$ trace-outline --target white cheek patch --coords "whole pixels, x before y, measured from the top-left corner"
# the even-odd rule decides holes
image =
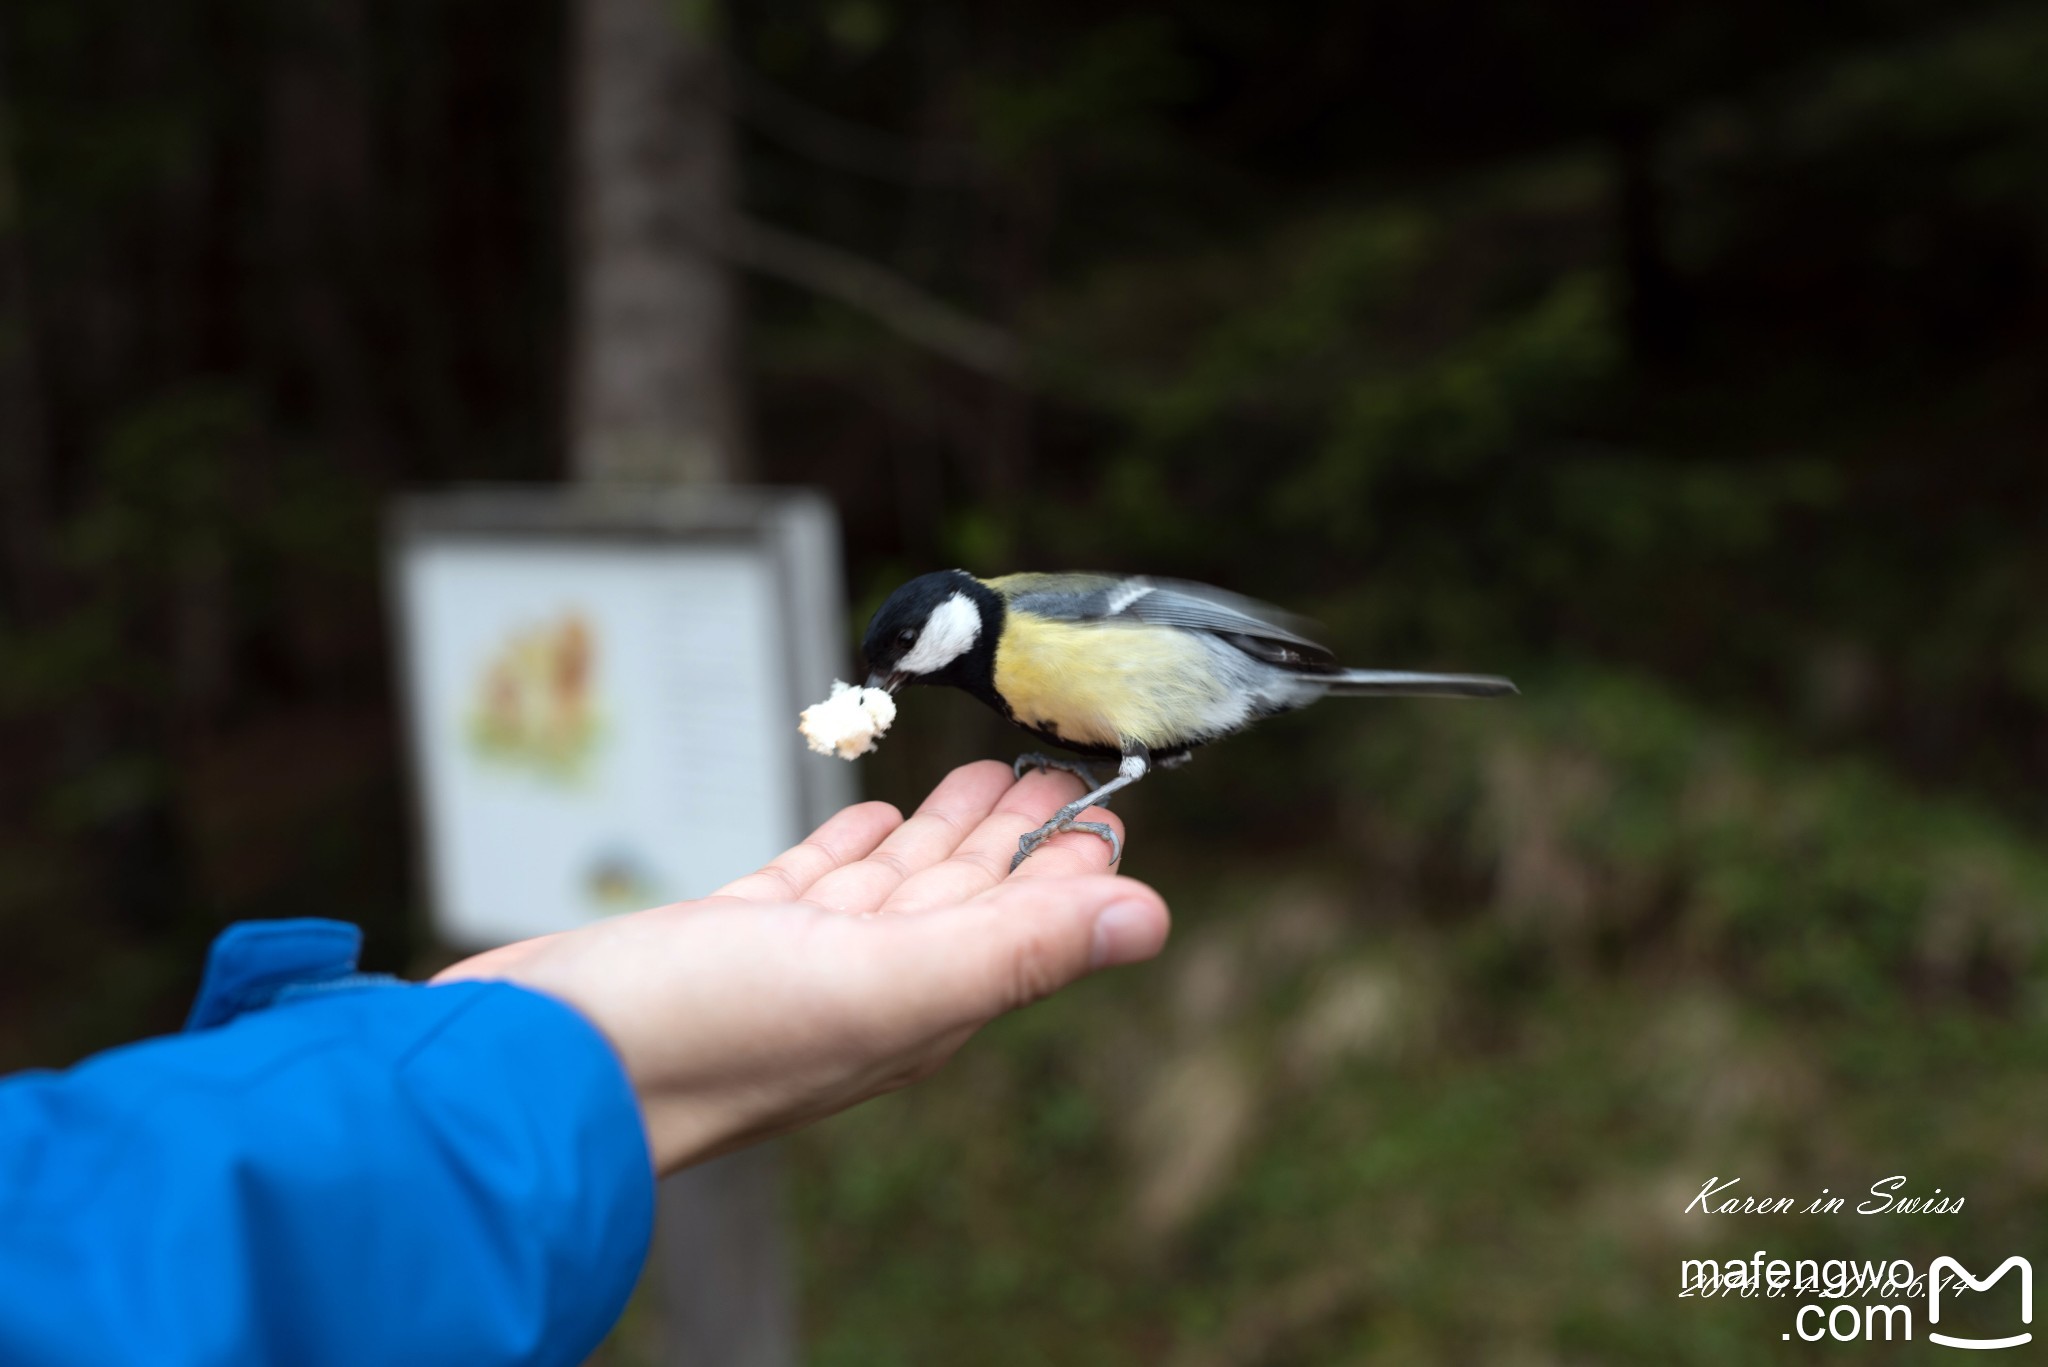
[[[919,675],[936,672],[956,661],[975,645],[981,632],[981,618],[978,610],[965,594],[956,593],[935,608],[922,629],[917,643],[900,661],[897,668],[908,674]]]

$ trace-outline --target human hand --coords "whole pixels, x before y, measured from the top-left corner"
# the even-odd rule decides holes
[[[1100,968],[1149,959],[1165,943],[1169,917],[1160,896],[1140,882],[1107,874],[1108,844],[1088,832],[1057,836],[1013,874],[1007,870],[1019,838],[1081,792],[1071,775],[1038,771],[1014,781],[1008,765],[986,760],[950,773],[908,820],[878,801],[847,808],[769,865],[701,900],[660,907],[485,952],[446,968],[434,981],[502,978],[548,993],[581,1010],[614,1043],[639,1097],[657,1169],[664,1173],[797,1127],[930,1075],[980,1026]],[[1112,814],[1090,808],[1089,817],[1123,828]]]

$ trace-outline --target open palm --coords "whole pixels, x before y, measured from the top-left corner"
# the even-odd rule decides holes
[[[985,761],[954,770],[907,820],[886,803],[865,803],[844,810],[770,864],[701,900],[664,906],[486,952],[450,967],[437,980],[503,978],[549,993],[578,1008],[612,1039],[639,1094],[658,1168],[665,1172],[798,1126],[927,1075],[990,1018],[1038,999],[1093,970],[1152,956],[1168,932],[1165,906],[1149,887],[1108,873],[1109,846],[1086,832],[1058,837],[1011,874],[1018,839],[1082,791],[1070,775],[1038,772],[1014,780],[1008,766]],[[1090,817],[1123,829],[1115,816],[1093,809]]]

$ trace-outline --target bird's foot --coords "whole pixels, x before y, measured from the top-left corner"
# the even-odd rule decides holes
[[[1106,823],[1080,820],[1063,809],[1042,826],[1020,838],[1018,852],[1013,858],[1010,868],[1013,872],[1033,853],[1055,835],[1068,831],[1085,831],[1098,836],[1109,843],[1110,849],[1110,863],[1113,867],[1121,858],[1121,846],[1119,838],[1113,828]]]
[[[1093,766],[1078,760],[1052,756],[1034,752],[1020,756],[1013,762],[1013,775],[1020,779],[1031,770],[1047,770],[1071,773],[1082,779],[1091,791],[1102,786],[1102,781]],[[1098,805],[1107,806],[1106,800]]]

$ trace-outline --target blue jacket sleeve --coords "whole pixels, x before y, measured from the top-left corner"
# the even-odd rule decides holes
[[[426,987],[354,978],[354,928],[327,921],[236,927],[216,948],[190,1032],[99,1054],[67,1072],[25,1075],[0,1083],[0,1364],[57,1365],[579,1363],[622,1310],[646,1254],[653,1218],[653,1174],[637,1104],[609,1042],[573,1008],[502,982]]]

